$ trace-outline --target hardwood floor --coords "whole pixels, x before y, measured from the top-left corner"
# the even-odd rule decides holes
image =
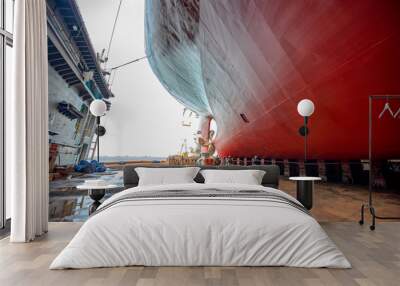
[[[354,267],[348,270],[338,269],[312,269],[281,267],[132,267],[77,270],[48,270],[48,266],[55,257],[70,240],[82,224],[76,223],[60,222],[62,223],[50,223],[49,233],[43,237],[29,244],[10,244],[7,238],[0,241],[0,285],[5,286],[27,285],[31,286],[40,285],[113,285],[162,286],[197,285],[201,286],[222,285],[232,286],[293,285],[362,285],[383,285],[387,286],[399,285],[398,278],[400,271],[400,222],[388,222],[380,223],[376,231],[372,232],[365,226],[360,226],[353,222],[322,223],[323,227],[332,239],[345,254]]]
[[[377,229],[371,233],[367,224],[363,226],[358,225],[360,205],[367,200],[368,194],[365,187],[338,185],[320,183],[315,186],[313,215],[321,224],[331,238],[343,252],[352,264],[353,268],[348,270],[334,269],[311,269],[280,267],[132,267],[99,269],[50,271],[48,266],[58,253],[63,249],[80,227],[82,223],[71,223],[67,222],[51,223],[49,233],[36,241],[28,244],[10,244],[7,238],[0,241],[0,286],[35,285],[113,285],[162,286],[197,285],[206,286],[217,285],[238,286],[291,285],[348,285],[375,286],[386,285],[399,285],[400,261],[400,222],[390,222],[378,221]],[[391,193],[373,193],[378,214],[386,216],[400,216],[400,195]],[[295,195],[295,184],[287,179],[281,179],[279,188],[292,195]]]

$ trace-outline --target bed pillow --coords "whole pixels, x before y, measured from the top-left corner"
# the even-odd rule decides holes
[[[139,179],[138,185],[141,186],[154,185],[175,184],[194,183],[194,179],[201,168],[195,167],[171,168],[153,168],[139,167],[134,169],[138,175]]]
[[[207,169],[200,172],[204,178],[206,184],[211,183],[233,183],[240,184],[257,185],[261,185],[263,178],[265,174],[265,171],[259,170],[219,170]]]

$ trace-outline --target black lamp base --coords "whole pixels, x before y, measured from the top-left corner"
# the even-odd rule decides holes
[[[301,202],[306,209],[311,210],[313,206],[313,188],[314,182],[309,180],[301,180],[297,181],[297,196],[296,196],[298,201]]]

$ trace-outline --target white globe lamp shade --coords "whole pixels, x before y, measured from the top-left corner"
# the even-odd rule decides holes
[[[308,117],[312,115],[314,112],[315,107],[313,102],[311,100],[307,99],[303,99],[298,103],[297,110],[300,115],[304,117]]]
[[[90,109],[89,107],[91,114],[92,114],[97,117],[105,115],[107,108],[106,104],[103,100],[97,99],[95,100],[93,100],[90,105]]]

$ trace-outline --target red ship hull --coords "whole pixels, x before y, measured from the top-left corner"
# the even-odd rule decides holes
[[[181,102],[203,115],[211,115],[216,121],[218,128],[216,146],[220,156],[250,157],[255,155],[276,158],[302,159],[304,155],[303,139],[297,131],[304,121],[297,112],[297,103],[306,97],[315,103],[315,112],[310,119],[309,154],[311,159],[351,160],[368,158],[368,104],[370,95],[400,94],[400,1],[375,1],[371,0],[347,1],[277,1],[181,1],[184,13],[180,12],[174,15],[198,15],[195,37],[189,38],[175,27],[186,20],[168,22],[180,40],[166,47],[160,34],[172,32],[168,29],[155,29],[151,41],[164,49],[164,55],[152,59],[153,69],[168,63],[170,72],[185,78],[187,70],[182,74],[177,61],[186,61],[185,56],[188,47],[195,48],[199,56],[200,68],[193,68],[193,73],[201,73],[195,78],[204,85],[203,95],[196,90],[180,92],[170,81],[163,79],[163,69],[159,70],[157,74],[161,80]],[[374,101],[373,114],[374,137],[373,153],[376,158],[387,159],[400,157],[400,115],[395,119],[387,113],[381,119],[377,118],[387,100]],[[163,17],[168,17],[176,6],[163,6]],[[390,105],[395,113],[400,107],[400,100],[391,100]],[[171,58],[170,51],[176,55],[177,50],[183,56]],[[157,48],[153,45],[150,50],[157,55]],[[203,100],[196,106],[195,96]],[[147,14],[147,22],[152,21],[151,15]],[[244,120],[240,114],[244,114],[248,122]],[[192,60],[188,64],[199,64]]]

